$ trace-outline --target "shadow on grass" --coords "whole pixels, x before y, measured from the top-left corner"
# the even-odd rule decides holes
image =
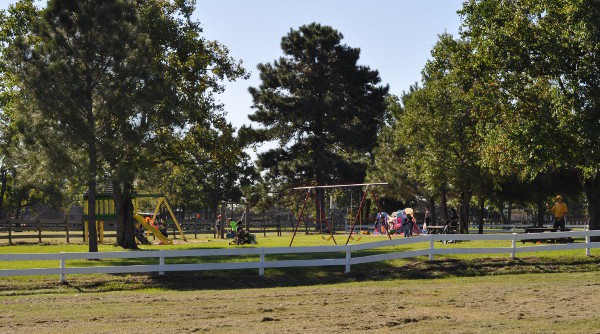
[[[81,293],[90,292],[154,289],[181,291],[198,290],[224,290],[305,286],[371,281],[385,281],[399,279],[422,280],[452,277],[470,277],[494,275],[506,275],[542,273],[591,272],[600,271],[600,257],[592,257],[581,259],[547,259],[531,257],[518,259],[506,259],[484,258],[464,260],[450,259],[443,259],[430,262],[419,259],[408,259],[399,264],[393,262],[383,262],[352,266],[351,273],[345,275],[343,267],[323,267],[301,268],[267,269],[264,277],[260,277],[257,270],[214,271],[206,272],[168,272],[161,276],[157,274],[68,276],[69,283],[62,286]],[[13,294],[30,294],[32,290],[19,292],[12,289]],[[46,293],[48,288],[38,287]],[[0,295],[3,288],[0,284]]]
[[[266,269],[264,277],[259,277],[257,269],[183,272],[168,272],[161,276],[155,273],[145,274],[137,274],[67,275],[67,283],[58,283],[58,277],[49,277],[0,279],[0,295],[26,295],[46,293],[83,293],[113,291],[157,289],[180,291],[199,290],[225,290],[255,288],[270,288],[300,286],[305,286],[372,281],[384,281],[401,279],[422,280],[452,277],[468,277],[541,273],[582,272],[593,272],[600,271],[600,257],[527,257],[514,259],[500,258],[483,258],[461,259],[440,256],[434,261],[428,261],[423,257],[380,262],[351,266],[351,273],[344,274],[344,266]],[[131,265],[158,264],[158,259],[111,259],[102,261],[104,265]],[[227,257],[216,257],[204,258],[170,258],[168,263],[227,262]],[[321,254],[307,254],[279,255],[276,260],[322,258]],[[98,265],[97,261],[72,260],[76,266],[93,266]],[[365,251],[359,254],[363,256],[384,253],[388,250],[381,250],[377,252]],[[345,253],[335,254],[329,253],[328,258],[343,258]],[[246,261],[256,261],[256,256],[249,256]]]

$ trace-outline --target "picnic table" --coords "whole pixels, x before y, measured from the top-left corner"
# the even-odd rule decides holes
[[[427,233],[430,234],[440,234],[443,232],[444,226],[427,226]]]

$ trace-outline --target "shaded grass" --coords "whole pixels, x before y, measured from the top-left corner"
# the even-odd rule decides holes
[[[114,291],[124,289],[140,290],[151,289],[182,290],[215,289],[230,289],[301,286],[401,279],[426,279],[543,273],[588,272],[600,271],[600,252],[593,248],[591,257],[584,257],[584,250],[551,251],[527,254],[511,260],[508,253],[493,255],[458,255],[436,256],[434,261],[427,261],[426,257],[393,260],[352,266],[350,274],[344,274],[344,266],[265,269],[265,277],[259,277],[257,270],[243,270],[166,273],[163,277],[155,274],[77,275],[68,275],[69,284],[63,285],[57,282],[57,277],[10,277],[0,278],[0,295],[46,293],[50,291],[57,293],[76,290],[83,292]],[[9,246],[0,246],[0,253],[31,253],[86,252],[88,246],[84,244],[45,243],[41,244],[25,244]],[[177,250],[211,248],[237,248],[227,244],[228,240],[205,239],[197,242],[179,243],[172,245],[157,245],[141,246],[139,252],[163,249]],[[67,260],[67,267],[138,265],[158,264],[158,257],[137,259]],[[243,256],[180,257],[166,259],[166,264],[192,263],[239,262],[258,261],[258,256]],[[428,248],[428,242],[408,245],[380,248],[353,252],[351,256],[356,257]],[[302,260],[324,258],[345,258],[345,253],[327,253],[267,255],[267,260]],[[510,247],[510,241],[470,241],[452,244],[435,243],[438,248]],[[7,269],[59,267],[57,261],[0,261],[0,268]],[[260,245],[246,245],[241,247],[285,247],[291,239],[283,237],[268,237],[259,239]],[[333,244],[316,236],[297,236],[294,245],[313,245]],[[99,245],[100,252],[123,250],[108,244]],[[385,240],[388,238],[367,236],[361,242]]]

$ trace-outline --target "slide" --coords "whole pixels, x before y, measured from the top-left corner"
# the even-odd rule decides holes
[[[141,225],[149,231],[159,240],[165,244],[172,244],[172,240],[169,239],[162,234],[158,229],[151,225],[147,223],[145,219],[141,216],[135,213],[134,217]]]

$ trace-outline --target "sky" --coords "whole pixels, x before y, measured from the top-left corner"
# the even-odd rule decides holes
[[[457,36],[461,20],[456,12],[462,7],[462,0],[298,0],[294,1],[280,0],[198,0],[195,16],[201,23],[206,38],[217,41],[228,47],[233,58],[242,60],[245,68],[252,73],[250,79],[226,84],[226,92],[217,97],[225,106],[229,120],[235,127],[250,123],[247,115],[253,113],[251,97],[247,87],[257,87],[261,84],[256,66],[260,63],[271,63],[283,55],[280,45],[281,39],[292,30],[314,22],[332,27],[343,34],[342,44],[361,49],[359,63],[379,72],[383,85],[389,84],[391,94],[400,95],[421,78],[421,72],[439,35],[445,32]]]
[[[218,41],[230,50],[230,56],[243,62],[243,66],[251,73],[251,78],[226,84],[226,91],[216,98],[224,104],[228,120],[237,128],[250,122],[247,116],[252,113],[252,100],[247,88],[260,86],[259,74],[256,67],[259,63],[271,63],[283,55],[280,46],[281,39],[292,30],[314,22],[332,27],[343,34],[342,44],[361,49],[359,63],[379,72],[383,85],[389,84],[391,94],[400,95],[421,78],[421,72],[440,33],[446,32],[457,36],[460,20],[456,12],[461,8],[462,0],[263,0],[197,0],[194,18],[201,23],[205,38]],[[0,0],[0,8],[4,9],[14,1]]]

